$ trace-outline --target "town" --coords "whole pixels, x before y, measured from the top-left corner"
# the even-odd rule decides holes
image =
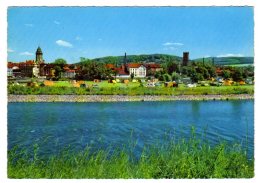
[[[20,63],[8,62],[8,83],[12,86],[17,85],[31,87],[46,86],[51,87],[55,86],[60,87],[90,88],[119,87],[141,87],[176,87],[180,86],[189,88],[201,86],[225,86],[252,85],[254,82],[254,70],[252,66],[244,67],[232,67],[217,65],[214,64],[214,60],[206,62],[205,61],[199,62],[190,61],[189,56],[189,52],[183,52],[182,61],[168,61],[161,64],[153,62],[145,62],[129,63],[125,52],[122,64],[107,63],[94,61],[83,58],[82,57],[80,63],[69,64],[63,59],[57,59],[52,63],[45,63],[42,50],[38,47],[35,54],[35,60],[28,60]]]
[[[255,71],[255,6],[234,5],[222,6],[194,6],[187,3],[182,6],[163,4],[159,6],[133,5],[112,6],[108,4],[103,6],[98,5],[86,6],[77,4],[69,6],[8,6],[4,27],[7,44],[4,44],[7,54],[5,77],[7,85],[7,102],[3,102],[4,119],[3,130],[4,140],[8,142],[3,149],[6,164],[5,179],[156,179],[224,179],[252,179],[256,177],[255,144]]]

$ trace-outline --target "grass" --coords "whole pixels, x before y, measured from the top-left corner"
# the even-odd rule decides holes
[[[147,87],[143,87],[136,83],[129,84],[128,86],[122,83],[112,84],[102,82],[104,83],[100,83],[98,88],[92,88],[94,87],[86,88],[80,88],[65,86],[62,85],[62,83],[58,86],[31,87],[24,86],[10,85],[8,87],[8,94],[21,95],[32,95],[30,94],[39,95],[71,95],[75,94],[80,95],[137,95],[207,95],[214,94],[218,95],[239,94],[254,94],[254,85],[228,86],[201,86],[193,88],[189,88],[181,85],[177,88],[168,88],[163,86],[151,88]]]
[[[126,87],[126,85],[123,83],[118,83],[112,84],[114,83],[108,83],[108,81],[103,81],[96,83],[92,81],[83,81],[89,86],[93,86],[91,85],[97,84],[99,87],[104,88],[109,88],[122,87]],[[66,81],[53,81],[54,85],[52,86],[57,87],[73,87],[73,86],[72,82]],[[127,86],[127,87],[137,87],[141,84],[137,82],[136,83],[130,82],[129,82]]]
[[[76,152],[69,148],[63,150],[60,154],[44,158],[38,155],[39,147],[35,144],[33,154],[31,157],[26,150],[20,150],[16,147],[8,151],[8,178],[15,178],[89,178],[106,179],[123,178],[127,179],[138,178],[156,179],[163,178],[252,178],[254,175],[254,161],[247,159],[246,151],[236,144],[232,146],[228,145],[224,142],[220,142],[217,146],[212,147],[205,141],[203,142],[193,134],[189,139],[181,138],[177,141],[169,140],[167,144],[158,144],[144,147],[140,156],[136,157],[132,154],[136,146],[128,148],[112,148],[102,149],[92,152],[90,147],[86,147],[86,149],[79,152]]]

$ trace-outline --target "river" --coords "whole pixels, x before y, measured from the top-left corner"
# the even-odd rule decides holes
[[[64,102],[50,103],[8,103],[8,150],[17,145],[30,149],[33,144],[39,144],[41,154],[48,155],[57,153],[62,149],[70,145],[72,149],[77,150],[84,149],[87,145],[96,148],[119,147],[126,146],[132,141],[136,142],[136,153],[140,152],[144,145],[156,144],[158,141],[162,142],[168,140],[167,136],[182,137],[189,138],[191,134],[191,126],[196,127],[196,134],[198,137],[205,138],[214,146],[223,140],[230,144],[237,143],[248,147],[250,157],[253,157],[254,143],[254,100],[232,100],[228,101],[180,101],[158,102],[128,102],[94,103],[68,103]]]

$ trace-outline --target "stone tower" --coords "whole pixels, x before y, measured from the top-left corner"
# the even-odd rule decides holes
[[[36,64],[40,64],[44,62],[43,59],[43,55],[42,51],[40,47],[38,47],[36,51],[36,58],[35,62]]]
[[[189,52],[183,52],[183,58],[182,62],[183,60],[182,64],[183,66],[187,66],[189,61]]]

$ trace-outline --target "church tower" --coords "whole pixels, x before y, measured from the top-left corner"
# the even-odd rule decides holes
[[[42,51],[40,47],[38,47],[36,53],[36,58],[35,62],[36,64],[40,64],[44,62],[43,59],[43,55]]]

